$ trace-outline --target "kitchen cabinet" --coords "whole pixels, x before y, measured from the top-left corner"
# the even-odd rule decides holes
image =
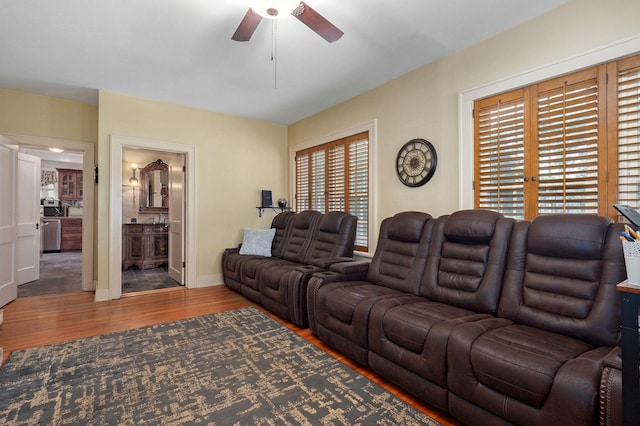
[[[123,224],[123,258],[122,269],[124,270],[134,265],[141,269],[155,268],[163,264],[168,262],[168,227],[164,224],[133,224]]]
[[[58,191],[60,200],[81,200],[83,197],[83,173],[81,170],[61,169],[57,169],[59,174],[58,179]]]
[[[61,238],[60,249],[61,251],[82,250],[82,218],[74,218],[60,217],[61,225]]]

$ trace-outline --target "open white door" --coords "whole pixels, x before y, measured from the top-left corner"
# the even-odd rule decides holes
[[[183,166],[170,165],[169,170],[169,207],[168,211],[169,221],[169,256],[168,271],[169,277],[173,279],[184,286],[184,269],[183,264],[184,256],[183,229],[184,223],[183,219],[184,213],[184,177],[185,175]],[[178,157],[185,158],[182,155]]]
[[[19,285],[39,279],[40,261],[40,217],[39,206],[41,163],[40,158],[19,152],[18,156],[17,179],[16,183],[17,193],[16,215],[17,225],[17,281]]]
[[[6,204],[0,210],[0,307],[5,305],[13,300],[17,298],[16,263],[16,245],[17,235],[15,215],[15,198],[16,193],[15,188],[15,184],[17,171],[17,150],[5,145],[8,141],[0,136],[0,191],[3,195],[3,199]]]

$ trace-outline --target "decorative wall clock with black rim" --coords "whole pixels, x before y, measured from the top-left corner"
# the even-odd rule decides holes
[[[430,180],[435,172],[437,163],[437,155],[434,147],[428,140],[417,138],[411,140],[404,145],[398,153],[396,161],[396,171],[401,182],[405,185],[411,187],[417,187],[423,185]]]

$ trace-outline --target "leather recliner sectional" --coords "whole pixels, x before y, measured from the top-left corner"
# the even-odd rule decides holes
[[[609,360],[617,353],[616,345],[620,324],[620,302],[615,286],[627,277],[619,237],[622,226],[605,217],[586,215],[550,215],[517,222],[491,211],[465,210],[435,219],[420,212],[403,212],[382,221],[379,242],[371,263],[353,262],[331,264],[330,270],[318,273],[309,280],[307,295],[311,331],[321,340],[432,405],[446,411],[466,424],[581,425],[597,423],[599,418],[619,418],[619,398],[599,404],[599,387],[606,378],[611,387]]]
[[[224,280],[227,286],[260,304],[282,317],[302,327],[308,327],[307,298],[307,283],[314,273],[327,270],[331,264],[352,260],[355,240],[357,217],[344,212],[331,212],[324,214],[310,210],[298,213],[286,212],[275,215],[271,226],[276,230],[271,249],[271,257],[239,254],[239,248],[227,249],[223,254],[222,263]]]

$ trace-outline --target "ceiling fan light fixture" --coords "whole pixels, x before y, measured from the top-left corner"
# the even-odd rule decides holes
[[[300,4],[300,0],[250,0],[249,5],[253,11],[264,17],[273,19],[281,17],[285,17],[292,13]]]

